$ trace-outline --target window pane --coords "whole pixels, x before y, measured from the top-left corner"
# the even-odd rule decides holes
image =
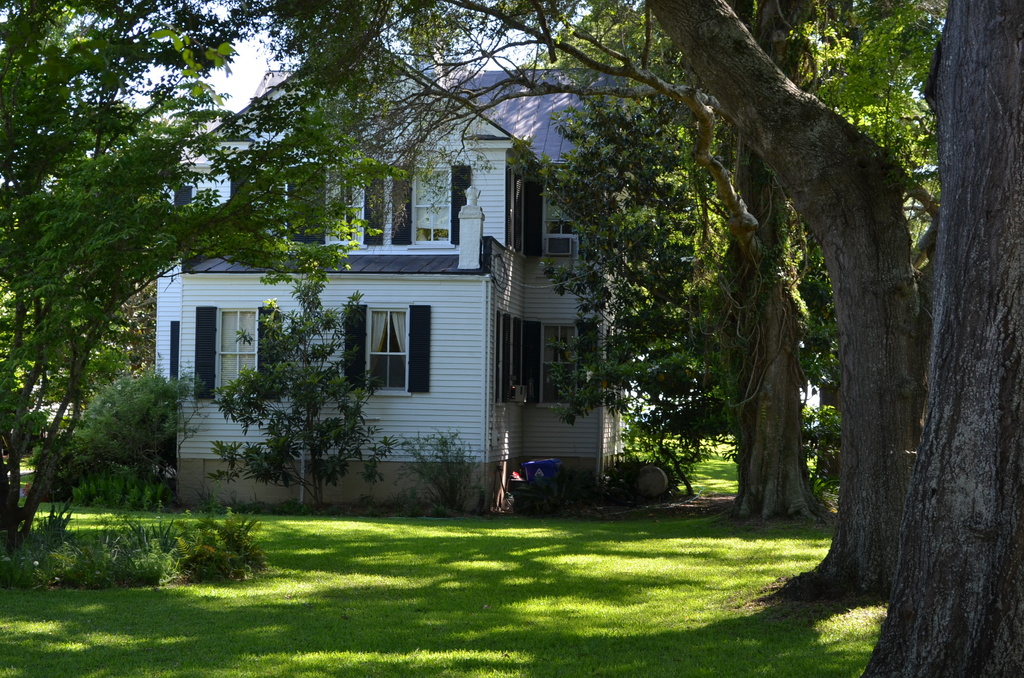
[[[372,311],[371,334],[371,352],[383,352],[387,350],[387,335],[388,315],[388,311]]]
[[[387,365],[386,356],[375,355],[370,358],[370,370],[371,374],[375,379],[379,379],[381,383],[387,384]]]
[[[405,355],[388,356],[389,374],[386,383],[388,388],[405,388]]]

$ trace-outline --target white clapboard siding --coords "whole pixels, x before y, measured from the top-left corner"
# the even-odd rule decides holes
[[[324,294],[324,304],[341,306],[355,290],[363,294],[360,302],[370,309],[405,309],[412,305],[429,305],[431,309],[431,380],[429,393],[381,392],[372,398],[365,411],[370,423],[379,427],[381,435],[408,437],[440,431],[458,431],[473,452],[482,458],[486,436],[485,408],[488,372],[485,352],[490,328],[484,312],[488,282],[486,278],[474,276],[411,276],[335,275]],[[194,352],[196,306],[214,305],[222,309],[257,308],[265,299],[276,298],[283,309],[290,310],[295,306],[287,286],[270,287],[259,283],[257,274],[226,275],[202,274],[185,277],[182,298],[182,364],[191,363]],[[210,411],[202,431],[183,445],[182,457],[213,457],[209,444],[214,440],[243,440],[239,426],[223,420],[213,405],[205,405]]]
[[[599,458],[602,441],[600,417],[595,413],[585,417],[577,418],[573,426],[560,421],[554,408],[540,404],[524,406],[523,419],[523,455],[532,458],[557,457],[561,458],[576,457]]]
[[[170,325],[172,321],[181,321],[181,286],[180,269],[176,267],[157,280],[156,339],[156,370],[165,377],[170,376],[169,368],[172,350]]]

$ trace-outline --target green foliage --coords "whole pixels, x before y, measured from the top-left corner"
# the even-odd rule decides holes
[[[653,465],[663,470],[668,478],[668,486],[665,496],[675,496],[677,487],[685,485],[687,495],[692,495],[693,491],[690,476],[696,463],[690,464],[687,476],[680,476],[672,466],[662,464],[648,456],[630,451],[628,447],[625,455],[606,468],[602,484],[606,497],[616,503],[622,502],[632,504],[651,501],[638,492],[637,482],[641,470],[648,466]]]
[[[411,476],[416,479],[426,501],[433,507],[455,511],[464,511],[480,490],[478,475],[478,465],[472,453],[457,431],[439,432],[403,440],[400,448],[412,458],[413,462],[405,466],[403,476]]]
[[[567,401],[563,416],[569,421],[603,405],[628,414],[646,440],[680,441],[662,448],[666,461],[678,452],[681,465],[698,449],[699,439],[726,432],[721,380],[716,370],[714,335],[707,326],[706,297],[718,291],[713,269],[704,262],[719,259],[725,243],[712,223],[712,189],[705,174],[695,169],[685,131],[690,115],[680,106],[667,102],[588,102],[565,118],[562,132],[575,148],[558,167],[541,168],[547,192],[571,218],[580,240],[580,258],[571,266],[550,266],[549,271],[559,292],[577,295],[580,315],[589,319],[572,350],[578,362],[559,376]]]
[[[179,403],[187,401],[194,390],[191,379],[171,380],[151,370],[138,375],[125,375],[99,390],[89,403],[54,479],[53,492],[58,498],[70,496],[72,489],[89,477],[95,482],[98,476],[123,478],[133,477],[145,485],[154,478],[168,484],[173,483],[176,474],[178,435],[187,436],[185,416],[179,416]],[[84,506],[83,501],[80,497],[76,502]]]
[[[324,504],[324,485],[337,485],[353,462],[364,461],[364,478],[376,480],[376,462],[390,452],[395,443],[387,437],[376,439],[377,427],[367,425],[363,408],[377,386],[371,378],[351,379],[346,376],[346,366],[357,348],[345,346],[346,329],[360,311],[357,297],[350,298],[344,308],[324,308],[321,299],[324,281],[316,277],[295,281],[293,294],[300,308],[287,314],[277,310],[262,317],[258,370],[243,369],[238,378],[217,390],[217,406],[226,417],[242,425],[245,434],[254,429],[259,439],[247,442],[216,442],[213,449],[226,463],[227,468],[211,475],[214,479],[230,481],[242,477],[263,483],[287,486],[298,484],[306,490],[315,506]]]
[[[167,583],[177,576],[175,536],[178,528],[175,521],[146,523],[129,516],[117,516],[97,532],[78,533],[67,529],[72,516],[67,504],[60,509],[52,508],[50,515],[42,520],[27,541],[0,561],[0,587],[15,588],[38,587],[55,587],[95,589],[116,586],[153,586]]]
[[[809,467],[814,468],[813,476],[817,479],[826,480],[838,480],[842,430],[841,416],[838,410],[828,405],[818,407],[805,407],[803,413],[802,443]]]
[[[918,0],[894,0],[886,3],[850,3],[822,14],[822,21],[805,27],[817,48],[816,53],[821,79],[818,95],[827,104],[836,109],[888,151],[905,170],[914,174],[918,183],[935,178],[937,163],[934,114],[928,107],[923,97],[933,52],[941,36],[943,12]]]
[[[287,236],[315,229],[349,233],[346,200],[324,201],[323,209],[297,216],[287,204],[284,181],[307,187],[329,176],[340,189],[372,173],[374,165],[360,161],[344,126],[328,125],[317,113],[296,114],[311,108],[299,95],[261,102],[243,121],[217,110],[208,92],[194,85],[230,57],[230,44],[256,31],[251,15],[237,7],[229,13],[211,3],[73,1],[65,4],[6,2],[0,12],[0,167],[0,433],[4,451],[3,476],[18,479],[23,464],[34,454],[36,478],[22,506],[15,501],[18,484],[0,483],[0,504],[15,507],[0,514],[0,524],[11,547],[24,540],[98,376],[115,370],[127,323],[136,316],[129,302],[180,261],[229,255],[237,262],[279,271],[337,261],[345,248],[298,246]],[[173,191],[202,183],[210,176],[189,160],[207,157],[215,175],[250,178],[244,189],[222,205],[212,190],[200,190],[190,205],[173,205]],[[260,138],[246,149],[223,148],[222,138]]]
[[[259,521],[252,517],[230,513],[221,521],[211,518],[203,518],[183,524],[177,540],[180,573],[190,582],[199,582],[220,579],[244,579],[265,568],[266,560],[264,551],[257,543],[255,537],[260,527]]]
[[[88,475],[81,478],[72,491],[72,501],[77,506],[89,506],[130,510],[158,510],[168,506],[174,501],[173,492],[163,479],[153,476],[143,478],[123,470]]]

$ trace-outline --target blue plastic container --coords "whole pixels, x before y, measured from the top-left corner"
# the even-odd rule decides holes
[[[562,464],[561,459],[552,458],[548,459],[535,460],[522,463],[521,467],[528,483],[545,482],[555,477],[560,471]]]

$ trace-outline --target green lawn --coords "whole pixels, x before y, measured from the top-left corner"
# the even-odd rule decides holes
[[[697,465],[690,479],[695,493],[707,495],[726,494],[736,494],[738,490],[737,471],[737,466],[734,461],[718,457],[707,460]]]
[[[808,526],[741,527],[720,518],[626,521],[613,523],[518,519],[362,519],[265,517],[264,539],[273,570],[254,581],[155,589],[98,591],[2,591],[0,677],[215,676],[279,676],[292,678],[322,676],[710,676],[733,678],[748,676],[858,676],[866,663],[883,614],[880,607],[819,606],[775,608],[753,604],[764,585],[814,566],[827,551],[828,533]]]

